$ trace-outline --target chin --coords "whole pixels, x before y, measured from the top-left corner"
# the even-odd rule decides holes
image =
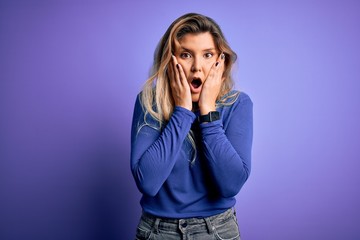
[[[192,102],[196,102],[196,104],[199,100],[200,94],[192,94]]]

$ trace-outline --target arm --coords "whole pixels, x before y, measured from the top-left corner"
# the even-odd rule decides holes
[[[204,152],[209,168],[217,186],[219,193],[224,197],[232,197],[236,195],[249,177],[251,166],[251,153],[253,129],[252,108],[253,104],[247,94],[245,98],[238,99],[239,102],[233,104],[237,104],[233,112],[228,126],[225,133],[221,120],[203,124],[200,125],[202,130],[202,140]]]
[[[179,107],[175,107],[174,111],[167,125],[161,130],[154,129],[154,127],[144,124],[144,114],[139,99],[137,99],[135,106],[132,125],[131,140],[131,169],[137,185],[140,191],[144,194],[155,196],[172,171],[181,148],[182,144],[188,133],[195,118],[195,114],[185,108]]]

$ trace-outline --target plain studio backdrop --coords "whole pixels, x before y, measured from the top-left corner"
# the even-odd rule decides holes
[[[236,204],[242,237],[246,240],[360,239],[360,173],[360,2],[355,0],[320,0],[288,1],[284,0],[212,1],[54,1],[1,0],[0,5],[0,239],[5,240],[74,240],[100,240],[133,239],[141,210],[139,203],[140,196],[130,172],[130,128],[134,101],[148,75],[156,45],[171,22],[184,13],[197,12],[213,17],[221,26],[229,43],[238,54],[238,61],[234,72],[237,88],[249,94],[254,102],[254,124],[253,165],[250,178],[238,195]]]

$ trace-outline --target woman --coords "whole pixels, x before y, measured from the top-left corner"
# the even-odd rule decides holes
[[[172,23],[162,38],[155,52],[152,76],[147,81],[135,104],[131,137],[131,169],[137,185],[142,195],[141,204],[143,212],[136,234],[136,239],[240,239],[234,207],[235,197],[249,176],[251,163],[252,129],[252,102],[246,93],[233,90],[233,82],[230,74],[232,66],[237,57],[228,45],[218,24],[208,17],[198,14],[191,13],[180,17]]]

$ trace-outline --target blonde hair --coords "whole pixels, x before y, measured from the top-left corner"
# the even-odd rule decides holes
[[[154,60],[151,73],[143,88],[141,96],[141,101],[145,112],[151,115],[154,119],[158,121],[160,128],[163,123],[169,120],[174,109],[174,101],[171,93],[170,80],[167,73],[168,66],[171,62],[171,56],[175,51],[175,47],[179,42],[180,39],[187,34],[195,34],[209,32],[212,36],[217,50],[225,54],[225,69],[223,75],[225,79],[218,97],[218,101],[233,88],[234,83],[231,74],[231,69],[237,58],[236,53],[231,49],[224,36],[218,24],[212,19],[203,15],[194,13],[190,13],[182,16],[175,20],[169,27],[158,44],[154,54]]]

